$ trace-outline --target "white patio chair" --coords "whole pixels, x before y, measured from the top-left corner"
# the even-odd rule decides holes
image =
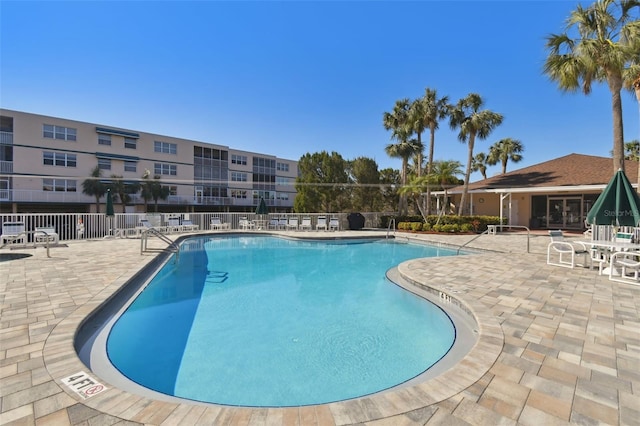
[[[316,231],[322,229],[326,231],[327,231],[327,224],[326,217],[324,216],[318,216],[316,226]]]
[[[0,235],[0,239],[1,245],[10,244],[25,244],[26,240],[26,233],[25,226],[24,222],[4,222],[2,226],[2,235]]]
[[[287,219],[284,217],[282,217],[278,219],[278,229],[279,229],[283,230],[287,228]]]
[[[591,262],[591,251],[587,249],[586,245],[580,242],[569,242],[565,240],[562,231],[558,230],[559,231],[548,231],[552,241],[548,244],[547,255],[547,264],[556,266],[572,268],[578,265],[577,261],[581,256],[583,259],[581,266],[586,267],[588,261]],[[556,260],[554,255],[557,255],[557,262]]]
[[[239,221],[239,225],[241,229],[246,230],[255,229],[255,224],[254,222],[247,219],[247,217],[241,217]]]
[[[277,230],[279,227],[279,222],[277,218],[272,218],[271,220],[270,218],[268,225],[268,229],[270,229]]]
[[[300,229],[297,227],[299,226],[298,219],[297,217],[291,217],[288,219],[287,226],[287,230],[296,230]]]
[[[220,218],[221,217],[212,217],[210,220],[210,228],[213,230],[229,229],[229,224],[227,223],[223,223]]]
[[[195,224],[190,220],[185,219],[185,220],[182,221],[182,227],[184,231],[186,231],[190,232],[199,230],[199,225]]]
[[[640,252],[634,251],[625,251],[613,253],[610,259],[609,278],[612,281],[621,282],[631,284],[640,284]]]
[[[329,220],[328,231],[334,230],[338,231],[340,228],[339,219],[334,217]]]
[[[299,226],[299,229],[302,230],[307,230],[311,231],[312,229],[311,217],[303,217]]]
[[[53,227],[36,227],[34,234],[34,245],[44,243],[59,244],[59,236]]]

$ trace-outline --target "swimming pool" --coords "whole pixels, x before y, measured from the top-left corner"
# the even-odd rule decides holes
[[[411,258],[453,255],[456,251],[419,245],[390,243],[383,241],[295,241],[265,236],[201,237],[184,241],[178,262],[169,262],[150,282],[113,326],[106,345],[111,361],[128,379],[161,393],[201,401],[244,406],[295,406],[324,403],[361,396],[389,388],[419,375],[446,354],[453,342],[455,330],[449,318],[442,310],[388,282],[384,276],[387,269]]]

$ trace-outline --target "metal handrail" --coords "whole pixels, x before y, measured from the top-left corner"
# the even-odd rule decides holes
[[[141,255],[146,251],[152,251],[147,248],[147,242],[149,234],[151,234],[158,237],[159,239],[168,244],[167,249],[173,253],[179,255],[180,249],[178,245],[172,240],[164,234],[158,230],[152,227],[144,230],[141,234]]]
[[[393,224],[393,228],[394,236],[395,238],[396,230],[396,225],[395,218],[391,218],[388,225],[387,230],[386,238],[384,239],[388,239],[389,237],[389,233],[391,229],[391,225]]]
[[[503,227],[512,228],[522,228],[527,230],[527,253],[530,253],[530,230],[527,226],[515,225],[496,225],[498,226],[502,229]],[[458,248],[456,254],[459,255],[460,250],[481,236],[488,233],[488,229],[487,229],[462,245]]]

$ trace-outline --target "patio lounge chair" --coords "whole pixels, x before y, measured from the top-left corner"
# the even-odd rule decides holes
[[[311,231],[312,229],[311,218],[309,217],[303,217],[299,227],[300,230],[307,230]]]
[[[549,233],[551,240],[548,246],[547,253],[547,264],[550,265],[573,268],[577,265],[577,258],[583,257],[583,261],[582,266],[587,266],[587,261],[591,261],[590,252],[586,245],[580,242],[570,242],[564,239],[563,231],[557,230],[558,231],[551,230]],[[553,260],[554,255],[558,255],[558,260]],[[566,260],[568,256],[570,260]]]
[[[282,230],[286,229],[287,227],[287,219],[284,217],[278,219],[278,228]]]
[[[182,232],[183,228],[180,222],[179,218],[168,218],[167,221],[166,231],[167,233],[178,232]]]
[[[59,236],[53,227],[36,227],[34,234],[34,245],[41,243],[46,243],[59,244]]]
[[[221,217],[212,217],[210,220],[210,227],[212,230],[229,229],[229,224],[227,223],[223,223],[220,218]]]
[[[10,244],[25,244],[26,238],[25,226],[24,222],[5,222],[2,226],[2,234],[0,237],[0,241],[1,245]]]
[[[251,229],[255,229],[255,224],[254,222],[247,219],[247,217],[241,217],[239,221],[239,225],[241,229],[246,230]]]
[[[189,232],[195,231],[199,230],[199,225],[195,224],[190,220],[183,220],[182,223],[182,227],[184,231]]]
[[[325,232],[328,228],[327,229],[327,224],[326,217],[324,216],[318,216],[316,225],[316,229],[317,231],[321,229],[325,230]]]
[[[340,229],[339,220],[338,218],[331,218],[329,221],[328,230],[334,230],[338,231]]]
[[[277,218],[271,218],[268,224],[268,229],[272,229],[277,230],[279,227],[279,222]]]
[[[288,219],[287,225],[287,229],[290,230],[298,230],[298,218],[296,217],[292,217]]]

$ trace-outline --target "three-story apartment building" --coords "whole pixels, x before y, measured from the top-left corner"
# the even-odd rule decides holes
[[[116,179],[126,184],[141,183],[145,174],[150,180],[157,176],[161,185],[168,187],[170,196],[165,200],[158,200],[158,211],[252,211],[263,197],[272,211],[291,211],[296,192],[293,184],[298,173],[297,161],[282,159],[266,154],[243,151],[220,145],[114,127],[4,109],[0,109],[0,212],[9,213],[36,212],[96,212],[95,197],[83,193],[83,183],[98,165],[102,182],[107,183]],[[144,212],[145,201],[138,192],[131,195],[131,201],[123,208],[129,212]]]

